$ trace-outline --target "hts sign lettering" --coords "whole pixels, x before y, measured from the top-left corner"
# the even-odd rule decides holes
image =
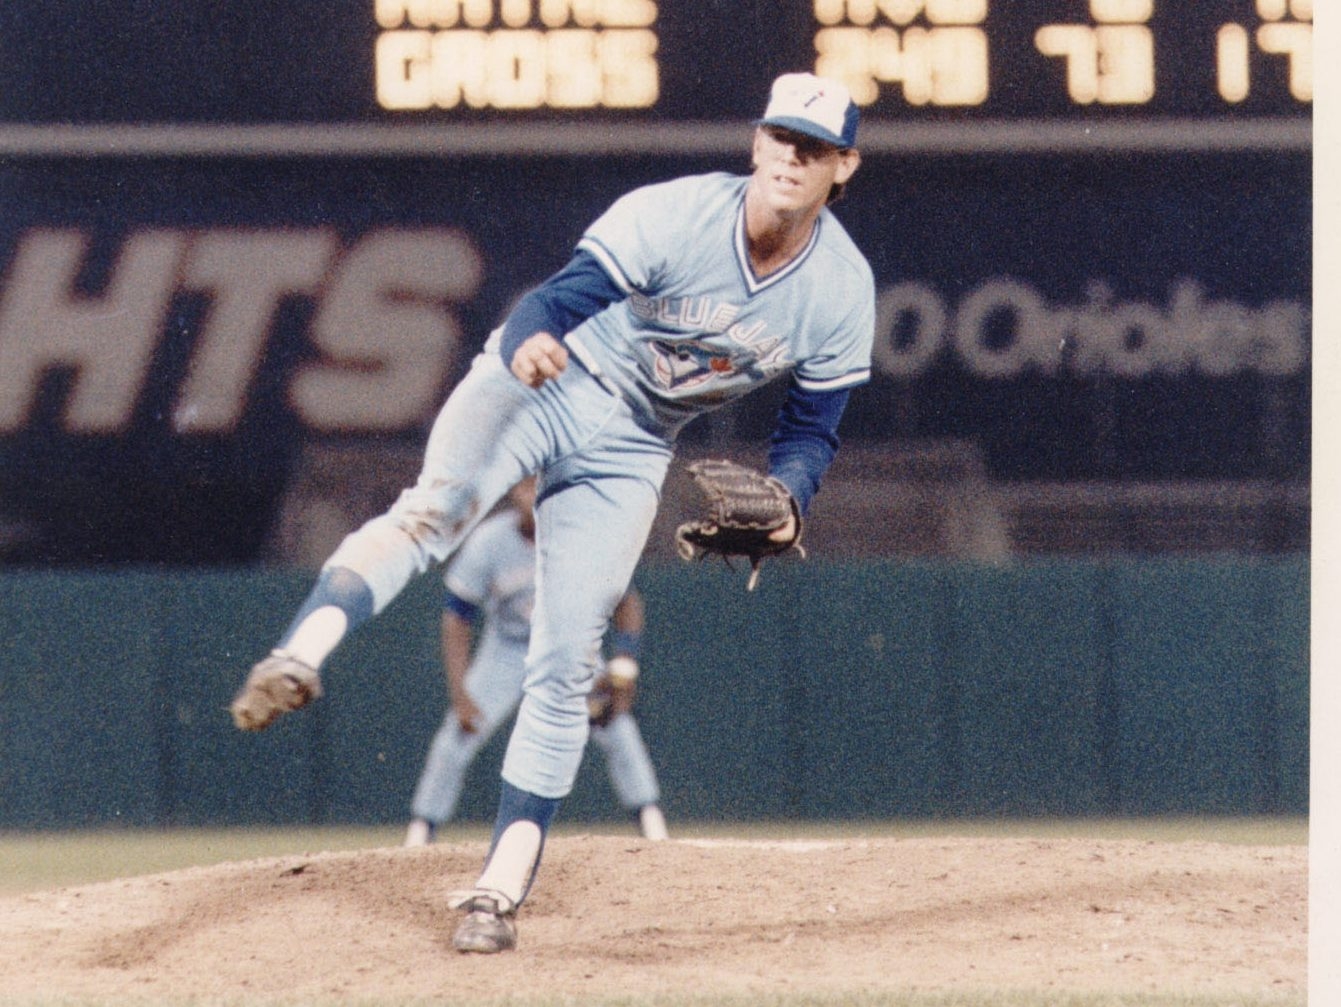
[[[20,236],[0,299],[0,434],[24,428],[44,379],[55,370],[71,375],[62,416],[64,429],[75,434],[111,434],[128,429],[163,338],[189,340],[188,365],[176,393],[170,419],[177,433],[222,434],[233,431],[246,411],[250,386],[264,360],[275,313],[283,301],[304,297],[315,304],[306,335],[314,356],[295,365],[286,384],[289,406],[308,428],[319,431],[388,431],[419,424],[437,408],[460,331],[449,305],[471,299],[482,280],[482,258],[464,235],[448,229],[373,231],[347,248],[332,230],[143,231],[127,237],[101,291],[91,296],[79,290],[78,281],[89,250],[89,236],[78,230],[33,230]],[[175,299],[184,294],[204,295],[210,303],[196,331],[166,333]]]

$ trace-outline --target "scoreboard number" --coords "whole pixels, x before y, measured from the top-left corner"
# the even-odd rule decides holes
[[[376,100],[386,110],[470,109],[534,109],[649,108],[659,97],[658,40],[654,28],[658,11],[652,0],[376,0],[375,15],[379,29],[375,49]]]
[[[778,38],[757,40],[761,45],[778,44],[820,74],[844,80],[858,103],[877,115],[964,108],[978,117],[1079,113],[1092,108],[1141,109],[1157,115],[1192,107],[1205,116],[1236,109],[1302,112],[1313,96],[1313,0],[1227,0],[1195,5],[1182,0],[1059,0],[1023,5],[998,0],[777,0]],[[715,61],[732,58],[732,45],[708,53],[683,28],[721,18],[724,28],[741,29],[731,18],[731,5],[712,0],[681,0],[660,10],[656,0],[369,0],[375,22],[374,87],[377,108],[392,112],[574,111],[609,109],[710,119],[725,112],[678,103],[679,95],[663,93],[663,81],[711,79]]]

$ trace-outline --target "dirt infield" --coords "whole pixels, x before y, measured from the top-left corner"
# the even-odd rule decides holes
[[[475,1003],[509,996],[575,1002],[607,996],[678,992],[740,995],[985,989],[1199,995],[1303,1002],[1306,986],[1307,848],[1109,840],[937,838],[784,842],[690,839],[654,844],[632,838],[574,835],[551,839],[538,885],[520,916],[520,949],[496,958],[456,955],[448,941],[457,916],[445,908],[445,892],[472,881],[484,851],[480,843],[299,855],[206,867],[0,899],[0,1003],[77,998],[106,1003],[224,1000],[234,1003],[412,1002]]]

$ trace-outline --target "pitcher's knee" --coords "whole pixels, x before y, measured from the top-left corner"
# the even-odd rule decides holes
[[[459,480],[439,479],[424,481],[403,492],[389,512],[389,516],[399,528],[427,552],[435,556],[443,555],[453,547],[471,526],[480,512],[479,494],[472,485]]]
[[[342,566],[327,566],[319,576],[318,589],[324,592],[323,596],[327,604],[333,604],[348,613],[351,624],[360,623],[372,615],[374,604],[371,590],[366,580],[356,571]]]
[[[557,724],[569,721],[585,723],[588,719],[587,696],[594,678],[594,666],[578,662],[563,662],[554,666],[543,662],[533,666],[524,689],[537,708],[537,712],[548,722]]]

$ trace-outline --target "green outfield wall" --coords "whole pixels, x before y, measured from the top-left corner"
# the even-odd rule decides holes
[[[1305,813],[1308,805],[1308,558],[1281,558],[1047,560],[992,567],[970,564],[773,562],[755,593],[744,591],[744,573],[717,566],[647,565],[637,577],[649,603],[640,714],[672,817],[697,820],[829,819],[909,817]],[[400,820],[446,698],[437,650],[438,582],[425,576],[340,648],[325,669],[326,699],[257,736],[233,731],[225,707],[248,667],[278,636],[310,583],[307,573],[249,570],[220,572],[8,573],[0,574],[0,828],[291,823],[376,823]],[[569,822],[620,817],[594,748],[562,815]],[[500,733],[476,762],[461,817],[489,819],[504,739]]]

